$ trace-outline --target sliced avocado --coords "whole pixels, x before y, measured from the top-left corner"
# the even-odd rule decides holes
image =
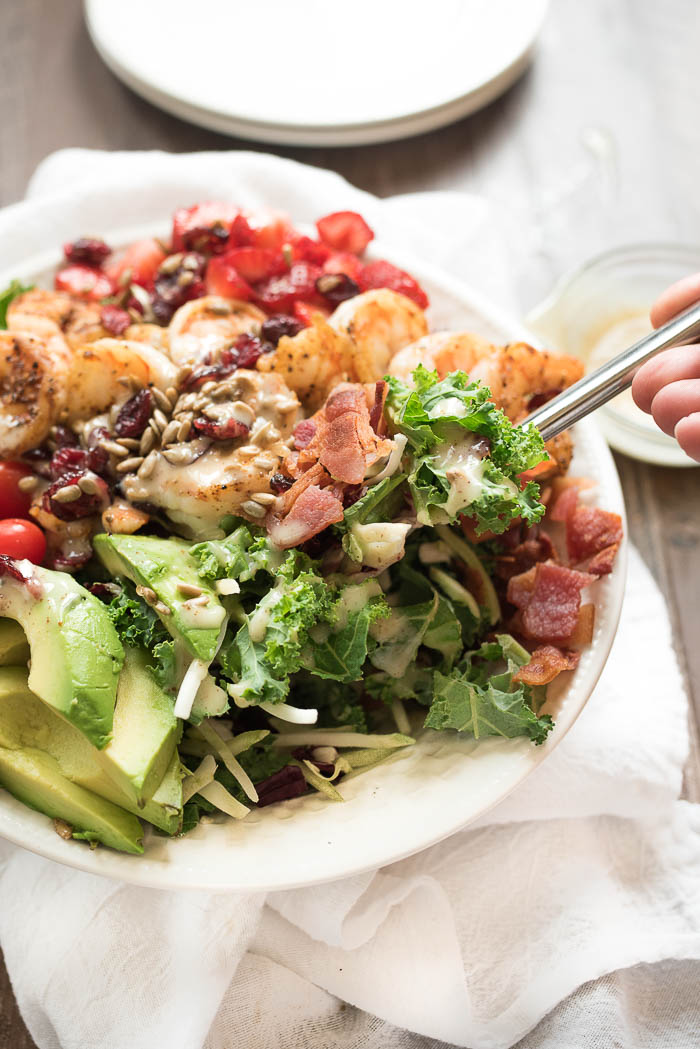
[[[67,574],[38,567],[27,561],[16,561],[0,578],[0,615],[17,621],[25,631],[32,655],[29,684],[32,691],[74,725],[98,748],[106,747],[111,735],[118,679],[124,657],[121,643],[104,605]]]
[[[175,833],[179,827],[182,805],[181,773],[178,752],[173,749],[165,774],[152,797],[143,804],[134,799],[133,791],[126,791],[104,770],[109,751],[99,751],[90,744],[81,733],[38,699],[28,688],[26,668],[21,667],[0,668],[0,746],[9,749],[33,749],[45,752],[55,759],[62,774],[68,779],[153,824],[168,833]]]
[[[173,699],[164,692],[147,669],[148,655],[145,650],[127,647],[125,651],[125,661],[119,678],[111,741],[99,756],[106,771],[123,790],[138,802],[151,796],[164,776],[180,736],[182,723],[173,714]]]
[[[11,666],[26,665],[30,657],[30,648],[24,631],[20,624],[12,619],[4,618],[0,620],[0,666]]]
[[[199,576],[196,563],[190,554],[188,545],[178,540],[135,535],[99,534],[93,541],[95,552],[111,575],[129,579],[138,586],[153,590],[159,603],[170,610],[165,614],[154,604],[154,609],[172,636],[183,642],[191,656],[209,662],[215,655],[225,611],[214,589]],[[200,594],[183,593],[180,585],[198,590]],[[207,597],[207,604],[197,603],[202,595]]]
[[[134,854],[143,853],[143,829],[138,819],[111,802],[72,782],[63,775],[57,762],[51,755],[33,748],[9,749],[0,746],[0,784],[23,803],[51,817],[64,820],[76,831],[115,849]]]

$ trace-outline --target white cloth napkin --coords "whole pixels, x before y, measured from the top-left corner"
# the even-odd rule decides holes
[[[381,870],[318,888],[248,897],[141,890],[70,870],[8,846],[2,846],[0,939],[21,1012],[40,1049],[199,1049],[266,1049],[278,1045],[288,1049],[399,1049],[442,1042],[479,1049],[504,1049],[522,1038],[522,1048],[609,1046],[687,1049],[700,1028],[700,817],[695,807],[678,801],[688,743],[686,698],[672,647],[670,623],[661,595],[637,553],[632,551],[622,622],[608,665],[583,714],[561,745],[516,792],[474,827],[421,854]],[[22,259],[88,230],[133,225],[151,218],[155,200],[165,216],[177,205],[224,195],[250,206],[274,206],[305,222],[338,207],[362,210],[382,238],[437,263],[506,304],[513,301],[504,257],[484,200],[452,193],[414,195],[382,201],[355,189],[332,173],[257,154],[96,153],[68,149],[45,160],[30,183],[31,206],[21,203],[0,213],[1,268],[21,267]]]

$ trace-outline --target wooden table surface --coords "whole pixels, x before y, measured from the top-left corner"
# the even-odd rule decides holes
[[[619,243],[658,239],[700,244],[700,123],[696,0],[635,0],[635,4],[609,0],[558,0],[553,5],[531,69],[513,89],[482,112],[445,129],[404,142],[350,149],[275,150],[281,154],[338,171],[353,183],[380,196],[426,189],[459,189],[488,195],[503,226],[522,312],[541,299],[561,272],[591,255]],[[0,58],[0,111],[4,115],[0,153],[0,205],[20,199],[33,168],[47,153],[67,145],[119,150],[159,148],[178,152],[203,149],[259,148],[192,127],[157,110],[124,88],[100,62],[83,28],[80,0],[4,0]],[[655,468],[616,454],[628,509],[631,535],[666,596],[691,699],[691,758],[686,769],[685,798],[700,800],[700,765],[697,741],[700,716],[700,474],[694,470]],[[0,963],[0,1049],[26,1049],[35,1045],[19,1017],[6,973]]]

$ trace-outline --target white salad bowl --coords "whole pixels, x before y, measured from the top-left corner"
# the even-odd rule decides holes
[[[604,668],[617,629],[625,586],[627,543],[624,539],[611,574],[592,584],[591,593],[597,609],[593,642],[583,650],[577,670],[560,675],[549,687],[547,708],[557,723],[545,743],[537,747],[527,739],[489,738],[479,741],[450,732],[419,731],[416,745],[397,752],[397,757],[341,785],[345,803],[333,803],[315,792],[252,812],[242,821],[204,817],[195,829],[181,838],[166,838],[146,829],[145,854],[133,856],[60,838],[48,817],[31,810],[0,789],[0,837],[53,860],[95,874],[154,888],[250,892],[282,890],[338,879],[386,865],[432,845],[470,824],[513,791],[558,745],[582,711]],[[432,331],[447,328],[474,330],[497,341],[535,340],[522,326],[479,295],[442,272],[375,243],[371,255],[392,260],[414,274],[430,295],[429,321]],[[596,481],[594,504],[621,515],[626,530],[623,496],[611,453],[593,421],[587,420],[575,427],[575,453],[570,473]],[[56,252],[35,257],[0,275],[0,288],[16,277],[49,286],[60,255]],[[153,225],[105,234],[109,244],[124,244],[139,237],[164,234],[167,230]]]

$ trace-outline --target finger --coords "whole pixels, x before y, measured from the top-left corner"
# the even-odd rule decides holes
[[[700,274],[694,274],[678,281],[663,292],[653,305],[650,312],[650,317],[653,327],[657,328],[688,307],[700,300]]]
[[[642,366],[635,376],[632,386],[632,394],[636,404],[645,412],[650,413],[652,401],[658,392],[665,386],[680,380],[700,378],[700,346],[684,346],[665,351]]]
[[[679,444],[686,454],[700,463],[700,413],[695,413],[680,420],[675,429],[675,436]]]
[[[653,417],[658,426],[670,436],[674,436],[675,430],[679,422],[686,417],[700,411],[700,379],[685,379],[668,385],[659,391],[653,399],[651,408]]]

